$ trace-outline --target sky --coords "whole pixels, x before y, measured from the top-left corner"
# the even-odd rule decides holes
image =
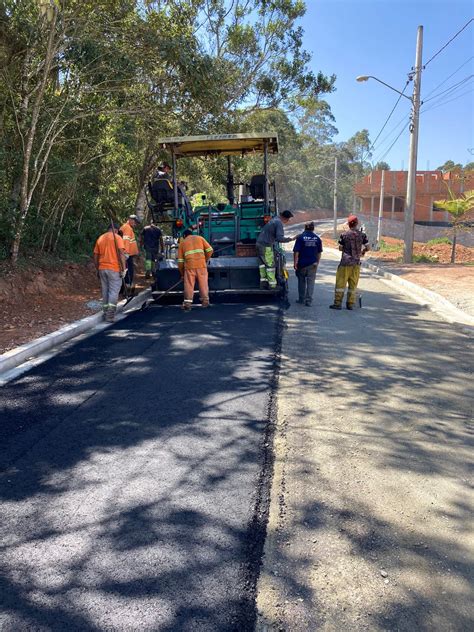
[[[423,63],[425,63],[474,16],[474,1],[456,0],[306,0],[307,10],[301,24],[305,32],[303,45],[312,55],[311,69],[337,75],[335,93],[323,96],[331,106],[339,133],[335,140],[339,142],[346,140],[359,130],[367,128],[373,142],[399,96],[373,79],[362,83],[355,81],[358,75],[372,75],[401,91],[415,62],[417,27],[423,25]],[[421,109],[418,152],[418,170],[435,169],[449,159],[464,164],[474,161],[474,76],[452,93],[428,100],[474,73],[474,21],[427,65],[422,74],[421,98],[427,102]],[[393,170],[407,169],[409,145],[408,116],[412,104],[403,97],[373,149],[372,161],[385,160]],[[413,85],[411,81],[406,92],[411,96]],[[449,78],[462,64],[466,64]],[[390,147],[401,131],[399,139]]]

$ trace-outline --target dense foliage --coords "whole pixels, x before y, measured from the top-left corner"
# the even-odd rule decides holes
[[[335,120],[323,96],[334,89],[335,77],[309,71],[309,56],[302,46],[302,30],[298,24],[306,8],[301,0],[4,0],[0,1],[0,256],[16,260],[20,253],[39,250],[65,255],[90,252],[91,243],[103,226],[109,209],[118,219],[145,208],[144,185],[162,157],[155,141],[162,136],[225,132],[278,131],[281,151],[271,168],[278,185],[280,204],[290,208],[331,207],[334,157],[339,158],[339,202],[342,209],[352,205],[352,183],[366,169],[371,147],[366,129],[344,143],[334,144]],[[182,161],[179,177],[187,181],[191,190],[205,191],[215,199],[223,197],[224,161]],[[236,161],[236,181],[242,181],[261,167],[251,161]]]

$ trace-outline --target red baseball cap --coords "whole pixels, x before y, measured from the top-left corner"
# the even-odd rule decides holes
[[[353,215],[350,215],[347,220],[347,221],[349,225],[353,225],[358,223],[358,219],[357,216]]]

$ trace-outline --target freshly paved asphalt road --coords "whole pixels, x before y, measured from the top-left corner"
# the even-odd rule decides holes
[[[255,584],[262,547],[266,482],[262,479],[271,396],[279,331],[279,310],[276,305],[218,305],[184,315],[177,306],[157,307],[132,315],[105,331],[81,342],[1,389],[0,462],[1,540],[0,629],[4,632],[74,630],[245,631],[253,628]]]

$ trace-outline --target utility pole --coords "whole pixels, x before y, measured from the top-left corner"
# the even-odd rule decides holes
[[[405,208],[404,245],[404,263],[412,263],[414,228],[414,217],[416,202],[416,181],[419,119],[421,84],[422,60],[423,26],[419,26],[417,33],[416,57],[413,77],[414,81],[412,103],[412,119],[410,127],[411,136],[410,137],[409,160],[407,182],[407,188]]]
[[[337,238],[337,176],[338,160],[336,155],[335,159],[334,172],[334,182],[333,205],[334,219],[333,234],[334,238]]]
[[[383,215],[384,191],[384,181],[385,171],[382,169],[381,178],[380,196],[379,205],[378,221],[377,232],[377,245],[376,249],[379,250],[381,237],[381,231]]]

